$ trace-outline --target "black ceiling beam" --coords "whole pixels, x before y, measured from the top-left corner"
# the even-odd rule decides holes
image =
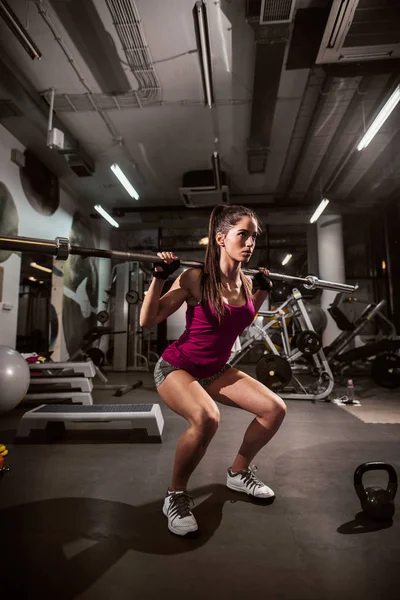
[[[312,194],[313,190],[317,187],[333,153],[336,149],[340,142],[343,134],[360,105],[362,101],[362,96],[369,87],[372,77],[364,77],[361,81],[342,118],[339,125],[331,139],[319,165],[303,197],[306,198]]]
[[[315,128],[325,102],[325,98],[331,88],[333,79],[330,75],[326,75],[322,85],[314,111],[305,136],[296,160],[296,162],[292,171],[290,179],[285,191],[285,196],[289,197],[293,188],[306,156],[310,142],[314,134]]]
[[[356,164],[360,158],[357,148],[358,142],[363,132],[363,128],[360,127],[355,140],[350,143],[342,161],[334,170],[324,187],[324,191],[328,192],[332,190],[336,181],[341,174],[343,180]],[[386,85],[368,116],[367,121],[368,126],[373,120],[390,94],[391,94],[398,83],[399,79],[398,74],[394,74],[389,79]]]
[[[260,26],[256,31],[256,43],[254,77],[251,116],[247,155],[247,166],[249,174],[261,173],[265,172],[268,153],[270,148],[271,135],[278,92],[285,53],[288,34],[287,28],[273,28]]]

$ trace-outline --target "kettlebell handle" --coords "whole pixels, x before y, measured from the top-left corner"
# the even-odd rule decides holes
[[[381,461],[374,461],[362,464],[357,468],[354,474],[354,486],[358,496],[362,501],[366,496],[366,494],[362,482],[362,477],[367,471],[378,470],[384,470],[388,473],[389,479],[387,490],[392,501],[395,497],[397,492],[398,480],[396,471],[392,465]]]

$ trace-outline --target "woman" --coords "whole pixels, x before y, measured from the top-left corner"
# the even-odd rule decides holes
[[[246,327],[250,325],[272,286],[265,268],[254,277],[259,289],[253,296],[251,281],[243,274],[241,266],[250,260],[260,227],[256,216],[252,210],[243,206],[215,207],[212,212],[209,224],[209,240],[203,269],[192,268],[185,271],[177,278],[168,292],[160,299],[164,282],[179,266],[178,256],[171,252],[162,252],[157,255],[165,262],[155,268],[153,280],[143,302],[140,319],[141,327],[151,327],[161,322],[178,309],[183,303],[187,302],[186,330],[180,338],[166,349],[156,366],[154,376],[158,392],[168,407],[188,421],[189,427],[179,440],[176,451],[172,481],[168,489],[163,508],[170,531],[178,535],[185,535],[198,529],[195,518],[191,511],[193,500],[187,493],[188,480],[203,457],[218,427],[220,415],[216,402],[246,410],[255,415],[244,436],[243,442],[236,457],[227,472],[227,487],[260,498],[273,498],[274,492],[255,476],[255,468],[250,466],[252,460],[278,430],[286,413],[286,406],[280,397],[256,380],[227,363],[234,342]]]

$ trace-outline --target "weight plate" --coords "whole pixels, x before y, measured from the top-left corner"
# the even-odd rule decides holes
[[[126,301],[130,304],[135,304],[138,302],[139,298],[139,294],[135,291],[129,291],[126,295]]]
[[[100,323],[104,324],[105,323],[109,320],[109,314],[107,311],[103,310],[104,311],[100,311],[97,315],[97,319]]]
[[[376,356],[372,363],[371,370],[371,376],[377,384],[383,387],[391,389],[398,387],[400,384],[400,356],[394,353],[386,352]]]
[[[315,354],[320,350],[322,345],[320,336],[314,331],[310,330],[306,330],[299,332],[296,336],[296,345],[298,349],[305,355],[311,355]]]
[[[86,353],[89,358],[97,367],[101,367],[104,364],[105,360],[105,355],[103,351],[98,348],[91,348],[86,351]]]
[[[281,356],[276,355],[272,354],[267,354],[261,357],[256,366],[256,375],[258,380],[272,390],[277,391],[282,390],[290,382],[292,375],[291,367],[287,359]]]

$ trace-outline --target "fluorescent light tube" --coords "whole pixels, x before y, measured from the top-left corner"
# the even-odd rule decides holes
[[[113,217],[99,205],[95,205],[95,210],[105,219],[112,225],[117,228],[119,228],[119,224],[113,219]]]
[[[312,223],[316,222],[322,213],[325,209],[329,202],[329,200],[325,198],[321,202],[310,219],[310,223]]]
[[[213,89],[211,71],[211,61],[208,31],[208,25],[207,20],[206,7],[203,1],[197,1],[195,7],[195,13],[196,17],[199,41],[199,49],[200,61],[203,77],[204,90],[206,102],[206,105],[210,108],[212,108],[214,101]]]
[[[292,254],[287,254],[285,258],[283,260],[281,264],[282,264],[283,267],[285,265],[288,264],[292,257]]]
[[[50,269],[41,265],[37,264],[36,262],[32,262],[31,264],[30,262],[30,266],[36,269],[38,269],[47,273],[52,273],[52,269]]]
[[[400,83],[391,95],[374,120],[362,138],[357,147],[357,150],[360,151],[368,146],[371,141],[390,115],[400,101]]]
[[[110,168],[131,197],[137,200],[139,199],[139,195],[138,193],[127,178],[120,168],[115,162]]]
[[[32,59],[39,59],[43,56],[35,44],[11,8],[6,0],[0,0],[0,15],[21,45]]]

